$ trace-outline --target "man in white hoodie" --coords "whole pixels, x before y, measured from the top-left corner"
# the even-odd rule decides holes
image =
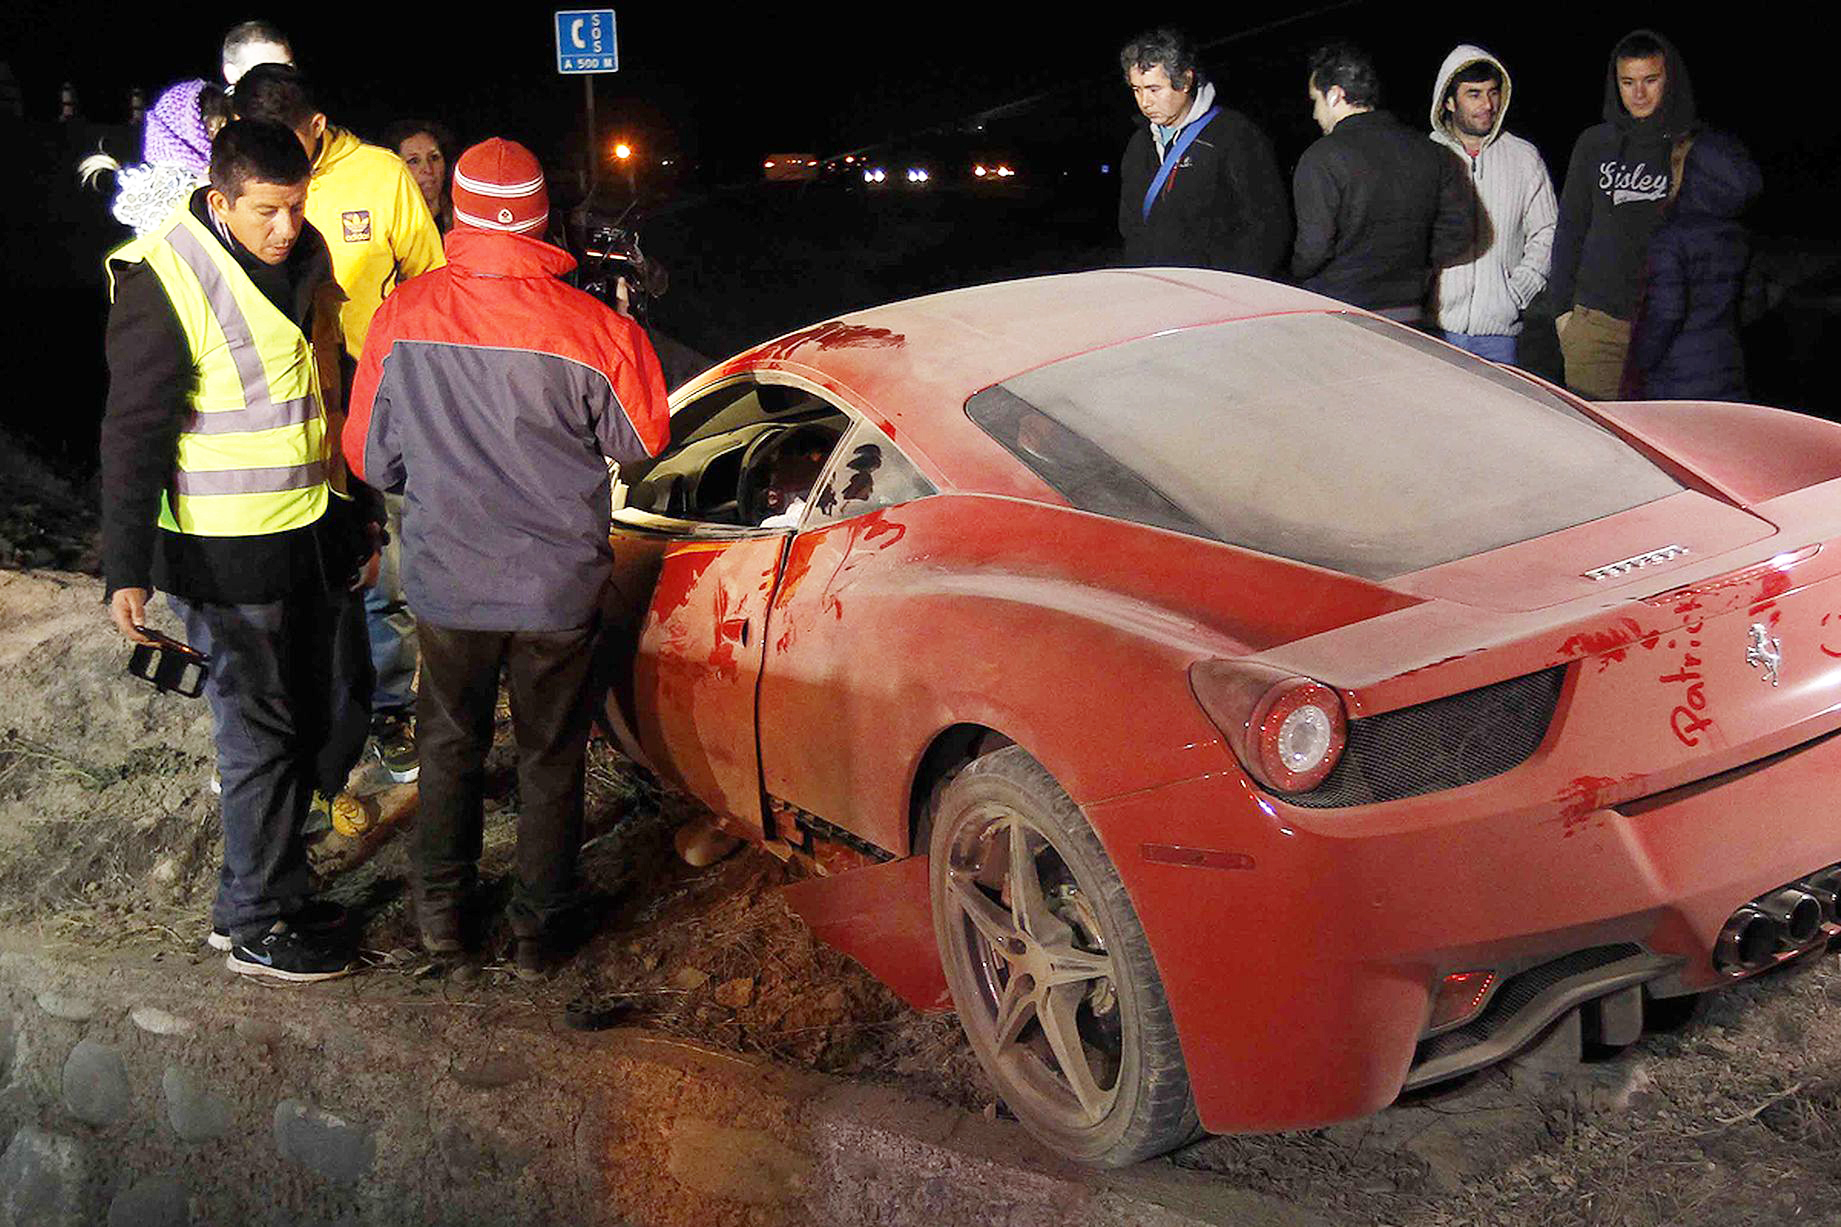
[[[1493,361],[1515,364],[1523,311],[1547,283],[1557,209],[1555,191],[1543,159],[1532,143],[1502,130],[1511,95],[1510,77],[1500,60],[1478,46],[1461,44],[1444,59],[1432,97],[1430,138],[1455,150],[1471,174],[1473,249],[1481,253],[1475,260],[1444,269],[1439,276],[1434,301],[1436,323],[1448,342]]]

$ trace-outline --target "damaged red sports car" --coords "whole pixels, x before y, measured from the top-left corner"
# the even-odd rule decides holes
[[[808,853],[828,872],[791,890],[812,925],[923,1008],[953,1007],[1002,1099],[1039,1138],[1081,1161],[1126,1164],[1208,1131],[1293,1130],[1372,1113],[1402,1093],[1500,1060],[1559,1023],[1609,1045],[1636,1039],[1647,1000],[1702,991],[1820,947],[1838,928],[1841,679],[1841,427],[1761,407],[1682,403],[1585,405],[1535,380],[1317,296],[1225,273],[1118,270],[990,285],[869,310],[764,344],[709,371],[675,395],[671,447],[621,476],[613,532],[624,643],[607,715],[629,752],[712,807],[733,833]]]

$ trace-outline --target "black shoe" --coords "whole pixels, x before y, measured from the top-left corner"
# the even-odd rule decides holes
[[[290,983],[306,983],[342,977],[356,971],[356,965],[348,955],[330,948],[280,920],[259,937],[233,942],[225,967],[236,973],[269,978]]]
[[[419,758],[414,737],[414,717],[404,709],[389,709],[374,714],[370,726],[371,749],[392,781],[399,783],[415,782],[419,775]]]
[[[315,939],[323,941],[346,933],[350,920],[350,912],[343,906],[328,900],[310,899],[301,908],[281,918],[292,927]],[[214,926],[206,944],[214,950],[229,952],[233,944],[231,935],[227,929]]]

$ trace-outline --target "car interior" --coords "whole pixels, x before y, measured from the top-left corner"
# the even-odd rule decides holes
[[[807,498],[833,448],[851,424],[848,415],[813,394],[797,388],[746,382],[719,389],[683,407],[673,416],[671,443],[658,460],[624,467],[614,504],[671,518],[738,526],[757,526],[770,517],[782,517]]]

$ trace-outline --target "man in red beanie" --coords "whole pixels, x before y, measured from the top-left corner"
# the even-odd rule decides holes
[[[515,142],[494,138],[468,149],[456,163],[447,265],[403,284],[377,310],[355,380],[342,442],[352,469],[373,485],[404,493],[403,583],[421,624],[423,670],[416,733],[421,752],[420,813],[416,825],[414,897],[424,946],[438,956],[462,952],[461,905],[472,886],[481,849],[483,764],[491,742],[500,670],[508,672],[521,801],[511,918],[520,975],[542,975],[554,921],[572,904],[583,813],[585,747],[591,713],[590,659],[598,602],[611,571],[609,474],[603,458],[626,463],[656,454],[669,437],[666,394],[657,356],[639,325],[558,279],[575,265],[569,254],[541,240],[550,214],[545,179],[535,156]]]

